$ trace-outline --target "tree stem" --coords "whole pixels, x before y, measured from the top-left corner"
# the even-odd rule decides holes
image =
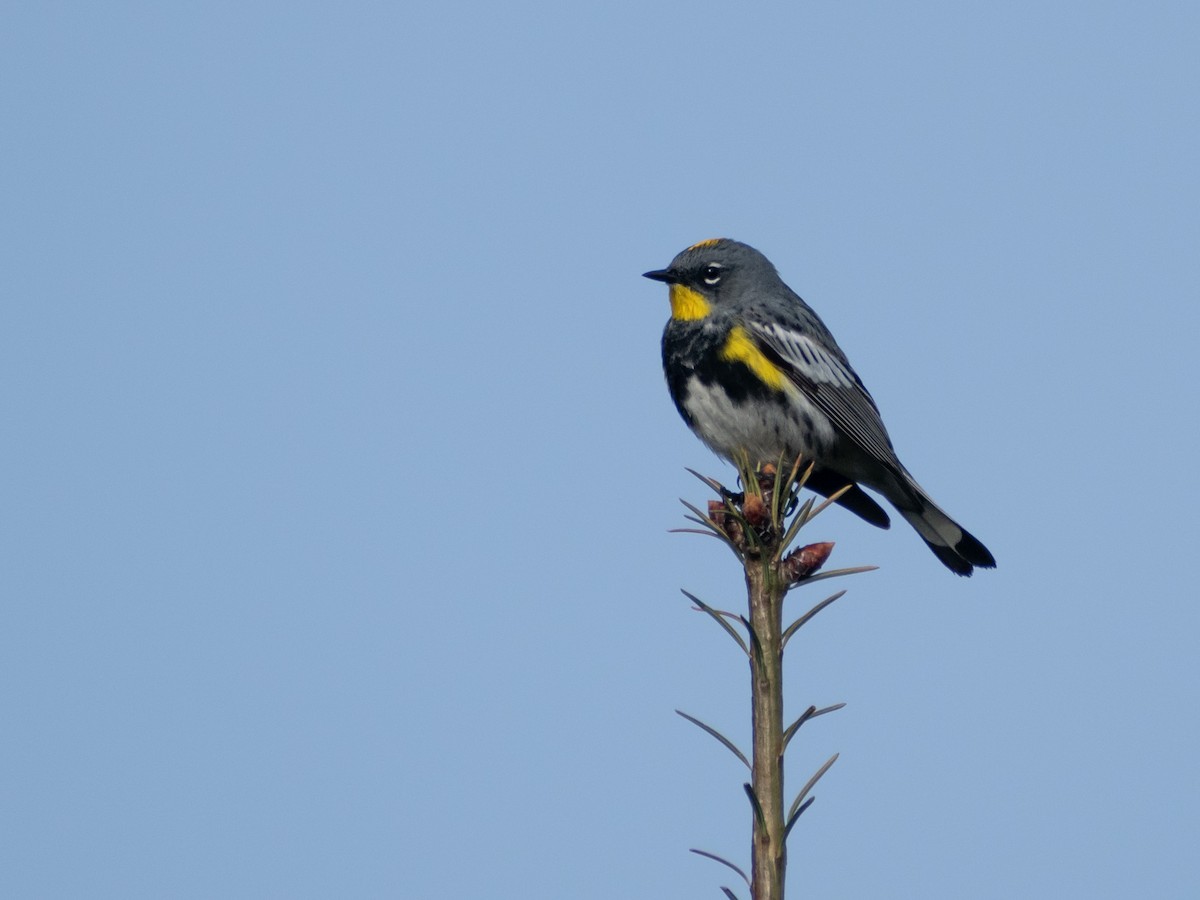
[[[786,588],[771,557],[745,558],[751,628],[756,639],[751,642],[750,666],[751,674],[753,750],[752,761],[752,789],[762,816],[755,816],[752,844],[751,897],[755,900],[784,900],[786,861],[783,752],[783,683],[782,608]]]
[[[834,755],[810,779],[787,812],[784,803],[784,749],[797,728],[809,719],[842,708],[842,703],[820,709],[812,706],[785,731],[783,713],[783,649],[795,632],[845,592],[838,592],[783,628],[783,602],[790,589],[808,581],[869,570],[873,566],[844,569],[817,575],[834,548],[831,542],[810,543],[788,552],[800,529],[849,488],[833,494],[818,507],[810,499],[801,504],[797,496],[812,471],[812,464],[802,471],[799,459],[784,478],[782,466],[753,466],[744,458],[739,464],[739,479],[744,492],[735,494],[710,478],[696,475],[719,494],[720,499],[709,501],[707,513],[685,501],[692,520],[732,549],[744,566],[748,597],[749,619],[715,609],[684,590],[685,595],[722,627],[750,658],[752,722],[751,760],[722,734],[685,713],[679,712],[718,740],[751,769],[751,782],[745,785],[753,811],[750,886],[752,900],[784,900],[787,833],[811,802],[810,790],[838,757]],[[703,850],[692,851],[724,864],[746,878],[745,872],[734,863]],[[746,639],[730,620],[737,618],[747,629]],[[723,890],[729,898],[736,896],[727,886]]]

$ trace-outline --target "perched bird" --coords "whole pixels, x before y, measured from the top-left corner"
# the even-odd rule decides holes
[[[996,562],[987,548],[937,506],[899,461],[875,403],[845,355],[815,312],[783,282],[773,264],[755,248],[727,238],[699,242],[678,254],[667,268],[645,273],[645,277],[668,284],[671,312],[662,340],[664,369],[670,394],[687,425],[717,454],[731,460],[744,451],[752,463],[775,463],[801,456],[815,465],[807,486],[826,496],[848,485],[855,485],[837,502],[873,525],[889,528],[889,516],[859,485],[869,487],[885,497],[951,571],[968,577],[975,567],[992,568]]]

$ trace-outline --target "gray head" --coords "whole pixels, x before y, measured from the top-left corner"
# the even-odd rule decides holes
[[[700,312],[700,307],[719,307],[733,300],[743,301],[756,292],[781,284],[778,274],[772,263],[761,253],[749,245],[725,238],[702,241],[687,248],[674,258],[668,268],[644,273],[645,277],[672,285],[671,299],[674,318],[702,318],[708,311]]]

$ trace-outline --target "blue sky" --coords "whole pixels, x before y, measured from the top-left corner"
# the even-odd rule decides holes
[[[671,710],[682,707],[744,742],[748,728],[746,673],[727,638],[688,608],[680,587],[722,607],[739,603],[739,571],[718,544],[667,532],[706,491],[683,467],[732,476],[681,424],[666,395],[657,354],[667,291],[639,277],[694,241],[723,234],[758,246],[826,320],[878,401],[902,458],[932,495],[993,549],[1000,568],[963,581],[948,574],[905,527],[880,532],[837,510],[812,525],[811,538],[837,541],[833,564],[876,564],[792,646],[786,693],[793,710],[844,701],[847,709],[806,726],[789,760],[793,788],[835,750],[841,753],[791,840],[791,891],[816,897],[1190,897],[1200,892],[1195,574],[1200,200],[1196,6],[1181,3],[642,4],[35,4],[9,10],[0,38],[0,408],[7,424],[0,509],[6,588],[0,610],[0,895],[33,897],[715,897],[733,875],[686,850],[699,846],[745,862],[749,821],[737,761]]]

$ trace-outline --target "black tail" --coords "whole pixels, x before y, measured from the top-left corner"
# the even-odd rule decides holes
[[[946,514],[914,483],[911,502],[897,507],[901,514],[914,528],[942,563],[958,575],[970,577],[975,567],[994,568],[996,564],[994,557],[982,543]]]

